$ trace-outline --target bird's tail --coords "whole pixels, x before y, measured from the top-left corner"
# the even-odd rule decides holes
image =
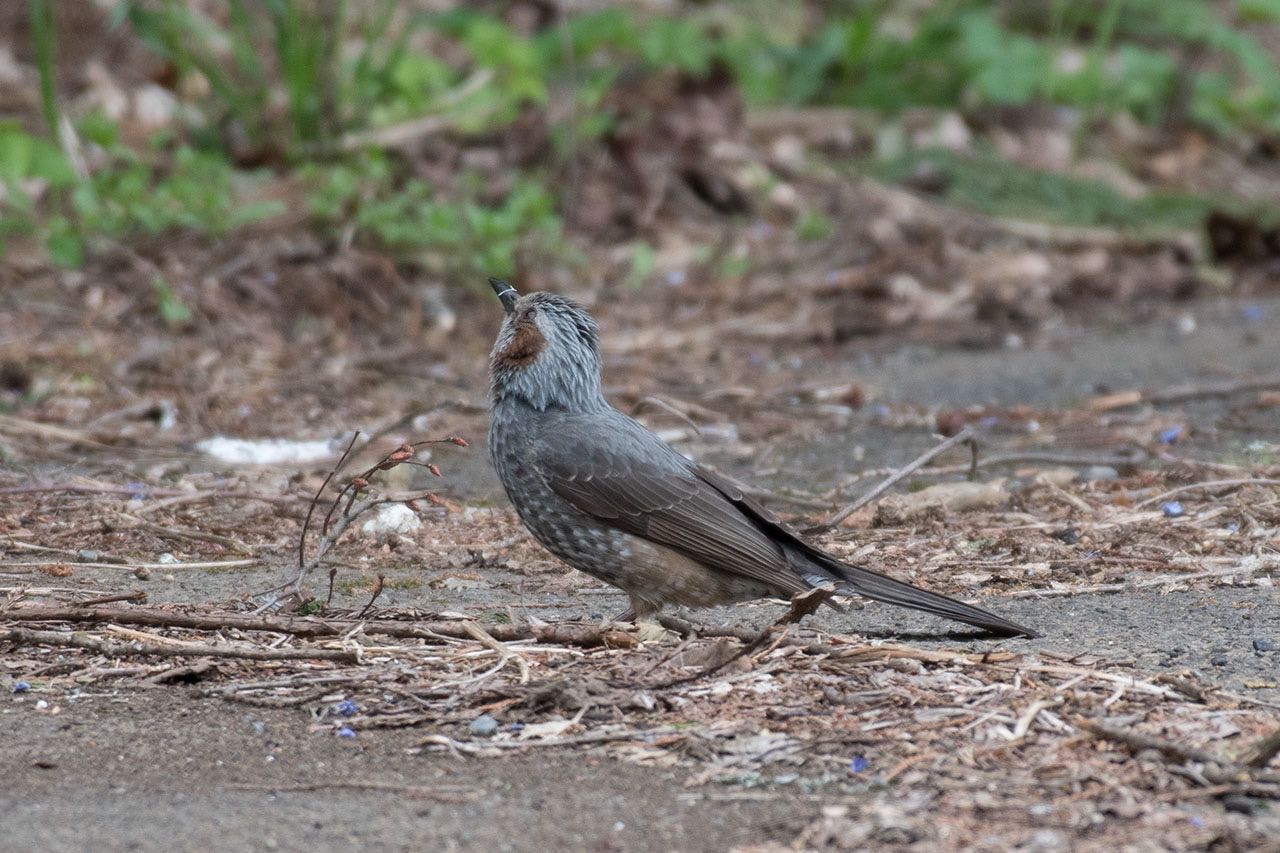
[[[835,580],[838,588],[845,587],[861,596],[877,601],[921,611],[957,621],[1000,634],[1039,637],[1038,632],[976,606],[896,580],[884,574],[842,562],[814,548],[805,558],[816,563]]]

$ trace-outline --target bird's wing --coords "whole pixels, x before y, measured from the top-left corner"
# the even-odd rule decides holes
[[[606,417],[565,415],[549,422],[532,448],[535,463],[551,488],[581,511],[629,533],[668,547],[710,568],[747,577],[788,595],[810,587],[792,570],[779,546],[731,501],[699,476],[695,467],[650,432],[617,412]]]

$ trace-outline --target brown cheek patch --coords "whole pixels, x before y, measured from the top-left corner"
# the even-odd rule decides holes
[[[510,344],[495,356],[495,365],[507,368],[516,368],[525,366],[534,360],[544,347],[546,342],[533,320],[525,318],[517,322],[515,333]]]

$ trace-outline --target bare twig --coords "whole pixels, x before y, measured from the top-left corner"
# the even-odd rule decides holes
[[[198,569],[227,568],[254,565],[262,561],[255,558],[219,561],[178,562],[167,563],[157,562],[129,563],[125,564],[96,562],[76,562],[72,564],[77,568],[135,569],[143,568],[150,569]],[[8,563],[0,563],[0,567],[29,567],[36,568],[68,565],[68,561],[54,562],[46,562],[19,561]]]
[[[333,468],[326,477],[309,504],[300,535],[298,550],[298,564],[300,569],[305,569],[305,543],[313,513],[321,495],[332,479],[339,471],[351,452],[360,434],[358,429],[353,434],[346,448]]]
[[[1280,726],[1269,734],[1260,739],[1246,750],[1241,757],[1241,763],[1250,768],[1259,769],[1265,768],[1272,758],[1280,753]]]
[[[1150,506],[1158,504],[1180,494],[1194,491],[1235,488],[1253,485],[1280,486],[1280,479],[1256,478],[1236,478],[1201,482],[1178,487],[1144,500],[1134,505],[1133,510],[1140,510]]]
[[[353,663],[359,662],[355,651],[327,649],[273,649],[242,647],[214,646],[201,643],[192,643],[179,646],[171,646],[139,641],[123,644],[110,643],[97,637],[67,632],[34,630],[23,628],[11,628],[0,633],[0,642],[9,642],[18,645],[44,645],[85,649],[116,657],[141,655],[160,656],[198,656],[236,658],[255,660],[300,660],[317,659]]]
[[[147,598],[147,593],[143,590],[135,590],[133,591],[99,596],[75,602],[75,606],[84,607],[124,601],[135,601],[144,602]]]
[[[654,396],[646,396],[639,399],[632,409],[632,415],[638,414],[643,408],[648,407],[658,408],[676,417],[688,425],[698,436],[702,436],[702,430],[690,416],[662,398]]]
[[[82,556],[91,552],[87,549],[75,550],[42,546],[7,537],[5,546],[30,551],[59,554],[71,557],[73,561],[80,562]],[[128,563],[126,558],[93,552],[97,557],[96,562],[124,565]]]
[[[363,619],[373,606],[377,599],[383,591],[385,586],[385,576],[379,572],[376,579],[376,582],[369,601],[359,613],[356,618]]]
[[[1105,411],[1145,403],[1161,405],[1214,397],[1227,397],[1241,392],[1265,390],[1280,387],[1280,376],[1269,376],[1177,386],[1155,391],[1133,390],[1109,394],[1093,399],[1089,407],[1095,411]]]
[[[70,622],[75,623],[110,623],[212,630],[233,629],[276,633],[304,637],[339,637],[358,627],[365,633],[438,642],[444,639],[474,639],[463,621],[434,621],[415,623],[388,621],[323,620],[308,618],[273,617],[230,613],[210,615],[181,613],[154,607],[16,607],[0,612],[0,623]],[[501,624],[484,626],[489,635],[503,642],[524,640],[542,643],[583,647],[632,648],[638,643],[634,634],[614,626],[606,627],[598,624],[559,623],[537,625]]]
[[[963,443],[970,447],[972,454],[970,473],[971,478],[976,470],[978,459],[978,445],[970,427],[966,427],[895,472],[855,501],[837,512],[822,523],[806,531],[813,533],[826,531],[836,526],[860,509],[876,500],[898,482],[918,470],[930,461],[953,447]]]
[[[1077,726],[1099,737],[1125,744],[1139,750],[1152,749],[1177,760],[1198,762],[1208,764],[1231,764],[1220,757],[1202,750],[1138,732],[1106,725],[1082,718],[1075,721]]]
[[[752,654],[760,648],[772,637],[776,636],[779,629],[784,630],[789,626],[812,614],[835,594],[834,590],[824,587],[816,587],[792,596],[788,610],[783,616],[767,627],[735,653],[723,660],[705,668],[695,674],[681,677],[656,685],[652,689],[666,688],[695,682],[722,670],[734,662]]]
[[[182,540],[206,542],[245,554],[253,554],[254,550],[244,543],[233,538],[190,528],[161,525],[147,520],[125,515],[126,519],[133,521],[138,528],[146,530],[165,538]]]

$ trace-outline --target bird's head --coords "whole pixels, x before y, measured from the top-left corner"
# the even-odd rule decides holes
[[[555,294],[536,292],[521,296],[511,284],[491,277],[490,282],[506,313],[490,356],[490,385],[492,402],[497,403],[509,398],[519,398],[536,409],[561,408],[573,411],[587,409],[603,404],[600,382],[601,367],[596,323],[582,307],[572,300]]]

